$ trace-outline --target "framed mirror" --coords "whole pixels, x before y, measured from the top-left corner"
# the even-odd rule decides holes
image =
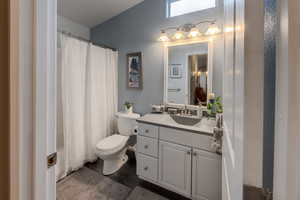
[[[209,41],[201,41],[201,42],[186,44],[168,44],[165,46],[164,57],[165,72],[164,81],[164,102],[167,103],[185,104],[194,105],[202,105],[206,106],[207,102],[207,97],[209,93],[212,93],[213,83],[213,42]]]

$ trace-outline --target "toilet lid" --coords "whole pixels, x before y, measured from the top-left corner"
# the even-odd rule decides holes
[[[96,146],[97,149],[105,151],[112,150],[120,147],[121,146],[125,145],[128,139],[128,137],[120,135],[112,135],[100,141]]]

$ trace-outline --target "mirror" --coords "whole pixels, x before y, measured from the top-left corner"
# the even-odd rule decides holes
[[[202,42],[202,43],[168,46],[165,51],[166,54],[165,59],[165,102],[170,103],[184,104],[195,105],[202,105],[206,106],[207,102],[207,95],[212,92],[212,78],[213,74],[212,59],[212,46],[211,42]]]

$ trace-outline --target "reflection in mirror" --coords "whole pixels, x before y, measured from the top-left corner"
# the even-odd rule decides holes
[[[208,88],[211,88],[210,73],[212,73],[209,51],[209,45],[206,41],[206,43],[200,43],[187,45],[173,46],[168,47],[168,67],[167,96],[167,102],[172,103],[184,104],[197,105],[207,105],[207,94],[212,91]]]
[[[208,91],[207,82],[208,69],[207,65],[208,55],[206,54],[196,54],[194,55],[189,55],[188,60],[188,72],[190,89],[189,94],[189,104],[194,105],[206,105],[207,99],[207,89]]]

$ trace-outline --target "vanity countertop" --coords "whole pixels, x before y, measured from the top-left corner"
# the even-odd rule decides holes
[[[216,121],[214,119],[202,118],[200,122],[197,124],[193,126],[181,125],[174,121],[169,114],[147,114],[137,119],[137,122],[151,124],[166,127],[172,128],[189,131],[200,134],[211,135],[212,137],[213,133],[213,130],[216,125]]]

